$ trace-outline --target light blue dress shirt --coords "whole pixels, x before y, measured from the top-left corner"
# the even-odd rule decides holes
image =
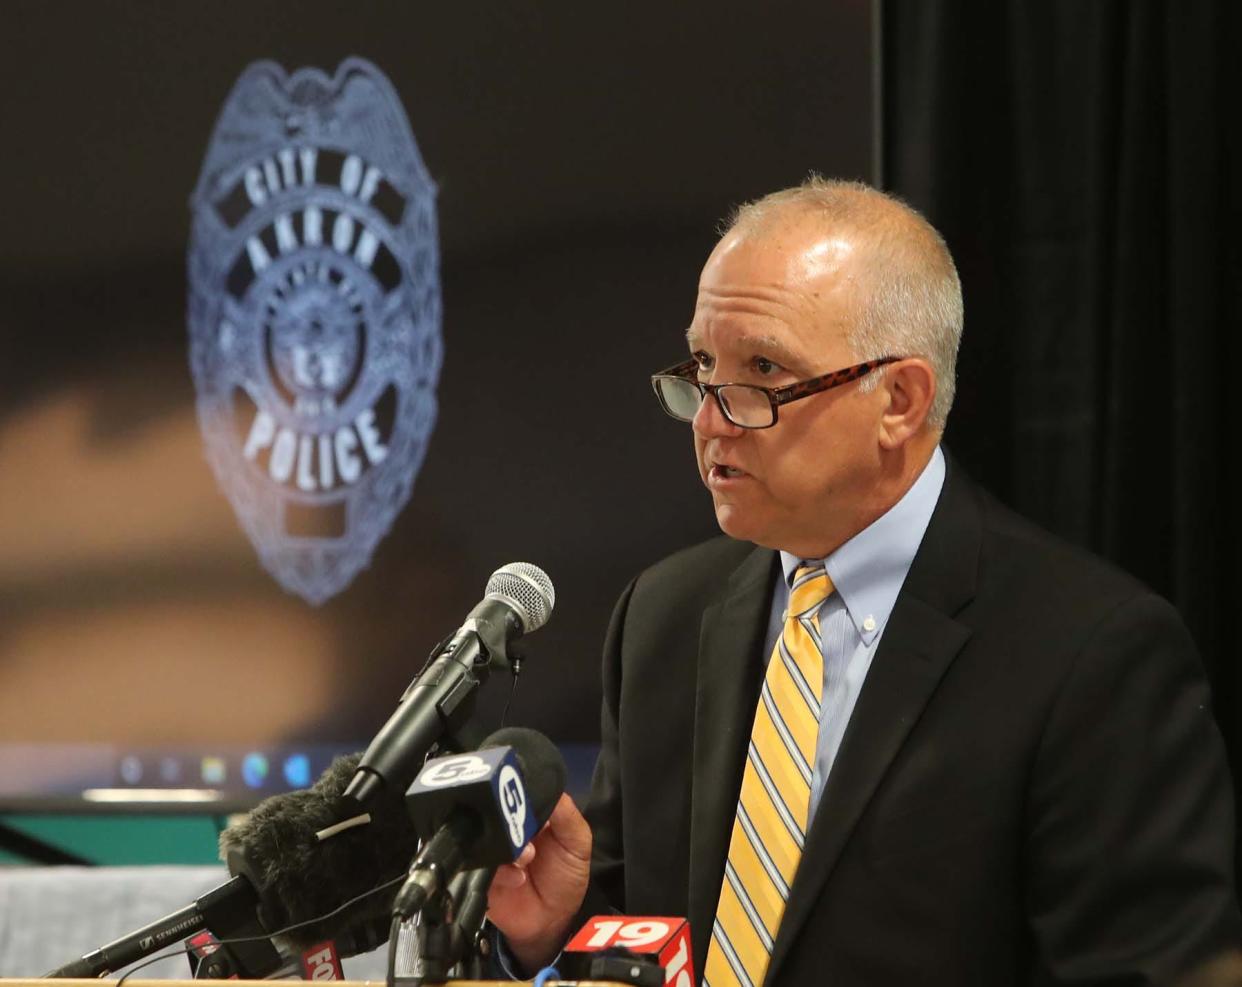
[[[945,476],[945,459],[938,446],[923,471],[898,504],[822,560],[836,591],[820,606],[819,617],[823,656],[823,686],[819,728],[811,788],[808,828],[814,817],[845,732],[890,615],[937,503]],[[775,582],[764,654],[769,657],[783,628],[791,581],[804,560],[781,551],[784,579]]]

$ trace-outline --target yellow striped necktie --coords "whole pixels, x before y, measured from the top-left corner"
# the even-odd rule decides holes
[[[754,721],[716,915],[704,971],[704,985],[757,987],[764,979],[776,934],[802,853],[807,826],[812,775],[817,740],[823,676],[818,611],[834,588],[822,565],[800,567],[794,575],[783,631],[769,660]]]

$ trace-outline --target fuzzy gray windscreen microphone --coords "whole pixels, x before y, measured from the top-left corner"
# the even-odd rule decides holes
[[[369,824],[346,829],[320,842],[315,834],[339,822],[338,799],[354,774],[361,754],[337,758],[311,789],[269,797],[220,835],[220,854],[232,874],[248,877],[260,897],[260,920],[270,932],[325,915],[352,898],[405,873],[417,850],[417,837],[400,796],[377,804]],[[366,898],[343,914],[288,933],[286,940],[297,949],[355,932],[362,926],[384,921],[390,912],[397,886]]]

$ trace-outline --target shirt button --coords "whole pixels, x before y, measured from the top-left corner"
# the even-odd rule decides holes
[[[864,631],[869,633],[874,631],[877,625],[873,616],[868,615],[864,620],[862,624]]]

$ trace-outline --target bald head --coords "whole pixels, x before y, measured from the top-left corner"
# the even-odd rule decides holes
[[[896,198],[860,183],[811,178],[801,186],[781,190],[738,208],[718,249],[743,241],[777,241],[795,246],[807,279],[823,274],[838,274],[850,291],[854,316],[845,333],[851,349],[860,362],[889,355],[919,356],[927,360],[936,375],[936,395],[929,413],[928,424],[939,431],[944,428],[954,395],[956,358],[963,322],[960,284],[953,261],[940,235],[922,216]],[[877,386],[878,377],[863,380],[862,389]]]

